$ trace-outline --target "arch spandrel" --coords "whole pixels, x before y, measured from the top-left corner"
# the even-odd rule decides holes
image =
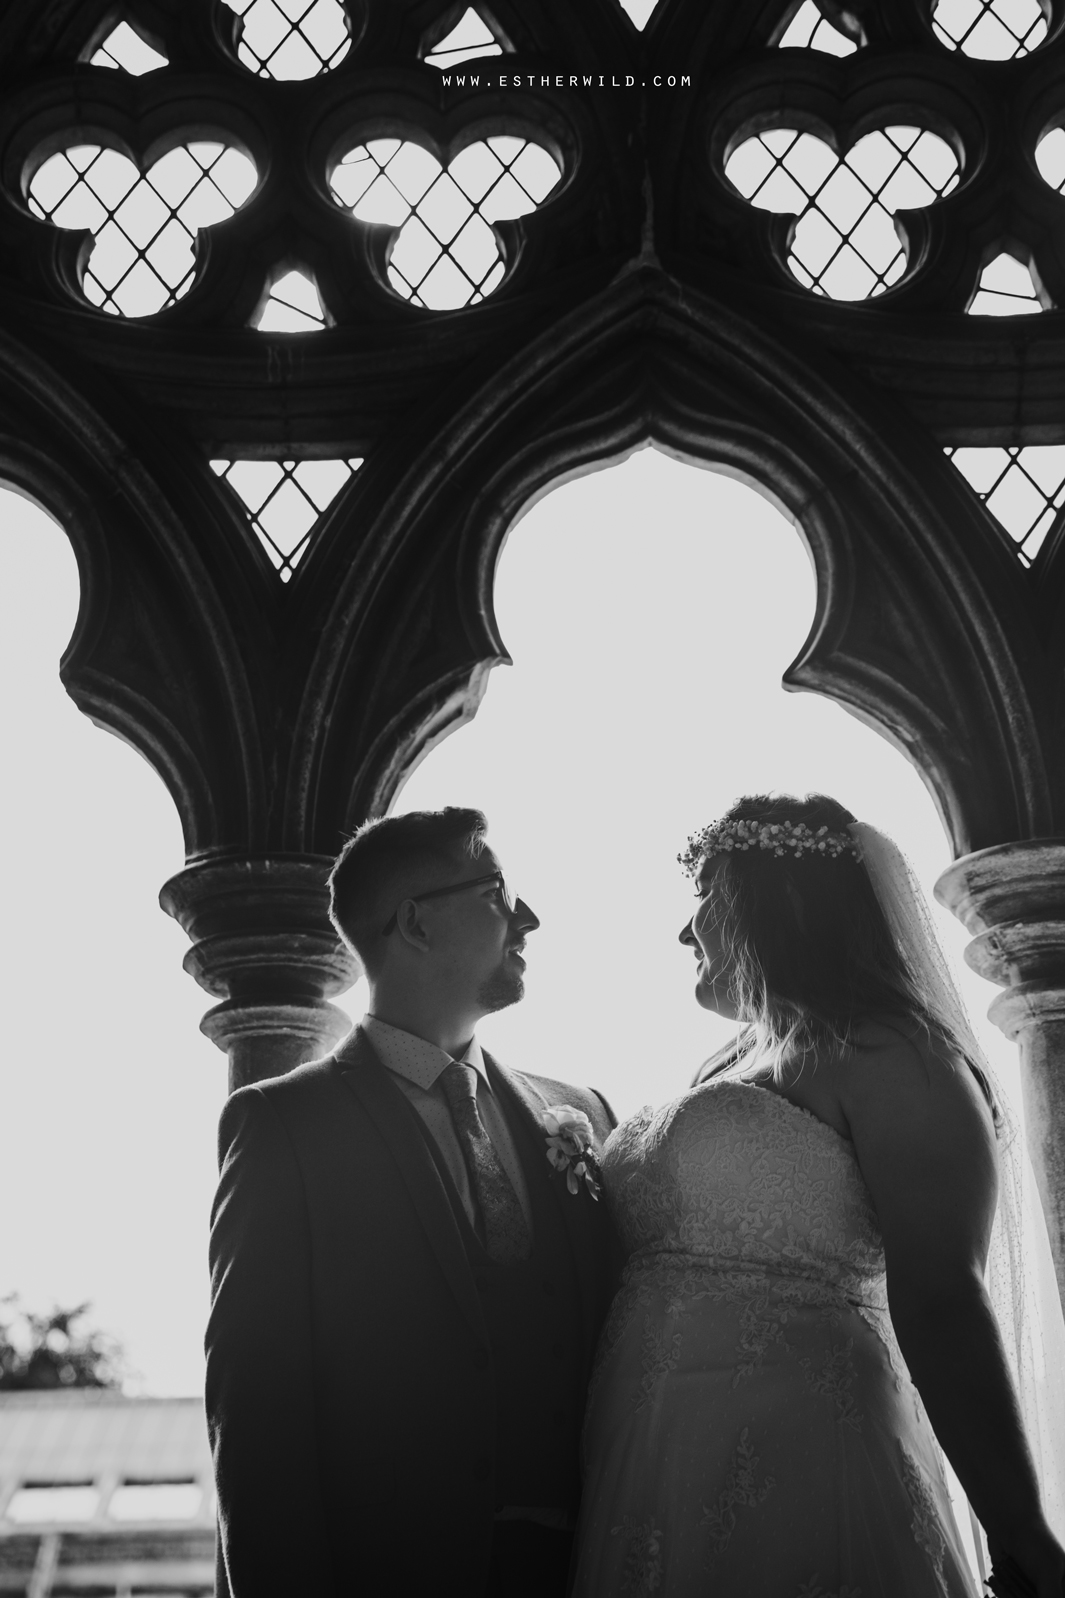
[[[304,578],[303,603],[331,597],[310,629],[321,641],[308,673],[289,792],[289,812],[306,803],[305,829],[323,839],[386,807],[404,774],[397,747],[414,763],[446,725],[457,726],[475,709],[487,670],[507,657],[491,611],[492,574],[506,530],[528,502],[556,481],[652,441],[683,456],[736,471],[769,490],[803,529],[818,573],[818,610],[808,644],[787,675],[788,685],[827,693],[885,731],[916,762],[934,791],[958,854],[997,838],[1039,835],[1055,826],[1051,794],[1059,757],[1041,750],[1038,728],[1048,720],[1046,664],[1031,645],[1034,597],[1003,541],[994,537],[931,442],[900,412],[857,394],[845,372],[813,374],[790,345],[775,342],[724,306],[687,293],[654,269],[626,274],[597,303],[532,345],[434,437],[390,495],[360,501],[368,526],[361,555],[345,572],[339,548],[319,547]]]
[[[174,480],[164,483],[147,471],[135,443],[53,369],[7,336],[0,335],[0,477],[42,505],[66,531],[77,558],[81,590],[77,624],[63,658],[60,675],[69,694],[93,721],[132,744],[162,776],[179,811],[189,855],[263,835],[265,824],[262,750],[255,703],[256,673],[247,671],[248,641],[234,625],[234,589],[256,587],[232,557],[232,539],[203,524],[206,507],[195,493],[195,466],[172,444],[168,452]],[[257,654],[269,660],[268,630],[260,621]],[[254,603],[244,601],[245,618],[255,617]],[[192,467],[192,492],[181,466]],[[272,597],[263,581],[261,599]]]

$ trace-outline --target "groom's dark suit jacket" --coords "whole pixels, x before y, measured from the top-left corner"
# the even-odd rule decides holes
[[[509,1071],[485,1055],[486,1068],[519,1150],[533,1213],[534,1248],[527,1264],[501,1267],[490,1260],[467,1221],[451,1179],[424,1124],[358,1028],[334,1056],[233,1094],[220,1119],[220,1183],[212,1225],[213,1304],[207,1336],[207,1410],[216,1463],[221,1548],[219,1592],[237,1598],[424,1598],[431,1593],[479,1594],[485,1583],[495,1514],[505,1506],[575,1509],[579,1493],[578,1444],[588,1373],[618,1268],[617,1247],[605,1206],[583,1189],[574,1196],[548,1162],[540,1111],[559,1102],[584,1110],[602,1140],[615,1118],[598,1095],[555,1081]]]

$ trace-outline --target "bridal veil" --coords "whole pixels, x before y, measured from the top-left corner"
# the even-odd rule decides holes
[[[863,861],[892,932],[918,984],[923,1004],[957,1037],[966,1055],[987,1078],[997,1109],[1000,1189],[986,1272],[987,1289],[1001,1329],[1042,1491],[1047,1519],[1057,1537],[1065,1542],[1065,1327],[1047,1229],[1021,1127],[975,1037],[941,947],[926,898],[906,857],[890,839],[868,824],[855,823],[849,828],[861,847]]]

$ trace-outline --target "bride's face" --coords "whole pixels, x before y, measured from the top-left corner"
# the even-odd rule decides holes
[[[729,994],[729,978],[730,966],[722,938],[719,923],[719,907],[715,902],[714,884],[722,862],[711,860],[705,863],[696,880],[696,891],[699,902],[694,915],[680,932],[680,942],[693,950],[697,963],[696,1001],[703,1007],[730,1019],[738,1019],[738,1011]]]

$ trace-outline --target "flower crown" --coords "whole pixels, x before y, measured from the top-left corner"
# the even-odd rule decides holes
[[[788,854],[797,859],[817,855],[834,858],[847,852],[860,861],[862,855],[859,843],[850,831],[833,832],[823,825],[815,831],[802,822],[767,823],[756,820],[719,820],[690,837],[686,848],[677,858],[688,874],[695,877],[706,859],[736,851],[762,850],[781,856]]]

